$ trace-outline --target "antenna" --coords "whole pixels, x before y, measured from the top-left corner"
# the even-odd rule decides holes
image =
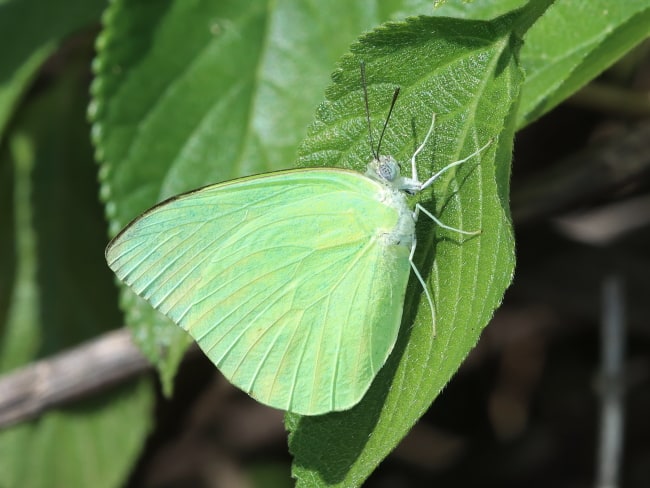
[[[395,92],[394,90],[393,96],[389,110],[388,114],[384,123],[377,147],[377,153],[379,156],[381,143],[382,143],[384,134],[392,113],[394,107],[397,99],[400,92],[400,88],[396,86]]]
[[[375,150],[371,124],[369,105],[367,87],[367,83],[365,71],[365,63],[363,60],[360,62],[361,80],[364,94],[364,98],[366,114],[371,152],[374,158],[375,159],[379,159],[381,143],[382,143],[385,132],[398,96],[400,91],[398,86],[394,91],[388,114],[384,123],[380,136],[376,150]]]

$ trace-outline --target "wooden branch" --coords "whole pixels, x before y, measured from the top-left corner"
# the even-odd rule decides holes
[[[537,174],[533,175],[512,189],[511,202],[514,221],[518,224],[525,224],[542,218],[546,218],[609,194],[627,184],[640,184],[643,180],[639,177],[650,172],[650,121],[644,120],[625,128],[623,133],[611,134],[606,141],[593,144],[572,156],[556,162]]]
[[[647,91],[629,89],[615,85],[596,81],[592,81],[587,85],[567,100],[570,104],[577,106],[584,107],[591,110],[599,110],[611,116],[616,115],[627,117],[646,117],[650,116],[650,97]]]
[[[0,378],[0,428],[36,417],[48,409],[91,394],[151,369],[151,365],[131,340],[130,332],[126,328],[110,332],[78,346],[34,363],[6,375]]]

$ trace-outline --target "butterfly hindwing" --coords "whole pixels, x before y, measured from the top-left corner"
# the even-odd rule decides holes
[[[394,346],[401,319],[403,301],[409,274],[408,247],[388,244],[377,236],[392,230],[397,223],[397,211],[378,200],[381,184],[351,170],[289,170],[211,186],[163,202],[132,222],[107,248],[107,261],[120,279],[190,333],[211,360],[231,382],[260,401],[274,407],[309,415],[350,408],[360,400]]]

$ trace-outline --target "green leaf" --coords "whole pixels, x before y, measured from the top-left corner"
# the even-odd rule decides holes
[[[0,5],[0,46],[6,47],[0,51],[0,139],[18,101],[29,85],[43,62],[54,51],[61,40],[76,30],[97,20],[107,0],[61,0],[54,2],[47,0],[11,0]]]
[[[435,304],[437,336],[432,337],[430,310],[417,281],[412,278],[405,305],[405,314],[397,347],[360,404],[349,411],[314,417],[287,416],[291,450],[295,458],[293,475],[299,479],[298,486],[358,486],[420,418],[474,345],[501,300],[514,270],[514,241],[508,209],[509,170],[514,129],[513,121],[521,76],[516,60],[519,42],[510,35],[518,16],[508,16],[492,22],[467,21],[423,17],[381,27],[363,38],[342,61],[309,136],[302,147],[300,164],[348,167],[363,171],[370,155],[359,69],[361,59],[366,62],[371,113],[375,130],[381,128],[395,85],[402,88],[382,145],[382,153],[395,155],[407,169],[409,158],[426,133],[433,111],[437,114],[435,135],[418,160],[419,175],[430,175],[448,163],[463,158],[492,138],[494,143],[481,156],[460,166],[455,174],[433,185],[433,192],[420,201],[447,224],[469,230],[482,229],[481,237],[469,239],[436,227],[424,217],[419,218],[416,260],[432,291]]]
[[[647,0],[630,0],[623,2],[613,2],[609,0],[557,0],[526,34],[521,54],[521,62],[526,74],[526,81],[522,89],[522,96],[517,123],[517,127],[523,127],[554,107],[603,71],[650,34],[650,5]]]
[[[500,0],[496,2],[493,0],[437,0],[432,14],[439,17],[451,17],[461,19],[484,20],[491,20],[497,17],[523,7],[530,0]]]
[[[95,396],[92,401],[79,402],[73,406],[49,412],[34,422],[21,424],[4,430],[0,435],[0,486],[11,487],[49,488],[56,486],[110,488],[123,485],[138,455],[149,428],[149,418],[152,408],[152,392],[148,380],[118,388],[112,393]]]
[[[78,343],[120,324],[119,314],[115,309],[116,294],[103,259],[105,232],[101,209],[96,198],[96,178],[85,116],[86,96],[77,96],[86,92],[86,56],[53,86],[46,85],[21,111],[0,154],[0,222],[2,234],[0,264],[0,371],[5,372]],[[116,486],[122,483],[140,449],[148,429],[152,397],[150,381],[146,380],[46,413],[37,420],[2,430],[0,434],[0,486],[50,487],[55,486]]]
[[[332,67],[359,33],[384,20],[431,10],[430,2],[392,1],[376,5],[363,2],[277,2],[271,10],[266,2],[216,2],[208,0],[163,3],[147,2],[135,3],[118,0],[111,4],[104,18],[105,27],[98,41],[92,112],[97,156],[101,163],[102,197],[105,202],[112,235],[116,233],[133,218],[157,202],[176,193],[239,176],[290,167],[295,160],[297,144],[304,136],[315,106],[320,101]],[[187,345],[187,335],[131,293],[124,290],[122,304],[139,345],[160,370],[168,392],[178,362]]]

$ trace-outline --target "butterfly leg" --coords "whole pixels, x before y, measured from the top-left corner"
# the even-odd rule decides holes
[[[415,207],[414,218],[416,222],[420,211],[429,217],[434,223],[440,227],[448,230],[457,232],[464,235],[476,235],[481,233],[481,230],[473,231],[467,231],[447,225],[441,221],[424,207],[418,203]]]
[[[415,182],[419,182],[417,173],[416,158],[421,151],[427,143],[433,131],[435,124],[436,113],[432,113],[432,119],[430,127],[422,143],[416,150],[412,156],[411,160],[412,170],[412,180]]]
[[[440,170],[423,183],[421,187],[422,190],[426,188],[432,184],[435,180],[448,170],[465,162],[481,153],[484,150],[493,142],[491,138],[486,144],[468,156],[460,160],[451,163],[446,166]]]
[[[415,264],[413,259],[415,252],[417,241],[416,235],[414,235],[409,256],[409,262],[414,273],[420,283],[422,287],[430,307],[432,318],[432,328],[433,338],[436,335],[435,318],[433,302],[426,284]]]

